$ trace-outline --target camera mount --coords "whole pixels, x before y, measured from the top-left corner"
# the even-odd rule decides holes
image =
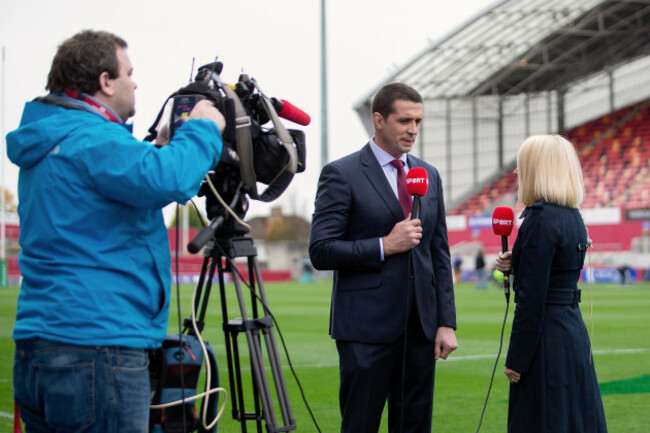
[[[157,129],[168,101],[173,100],[168,126],[170,145],[174,145],[173,136],[190,114],[196,103],[204,98],[211,101],[226,118],[226,126],[222,133],[223,147],[219,163],[207,174],[198,196],[206,196],[206,212],[210,221],[188,245],[188,250],[195,255],[204,247],[204,256],[193,306],[197,314],[195,331],[191,319],[184,319],[185,332],[194,335],[202,331],[209,298],[215,276],[218,278],[230,384],[233,418],[240,422],[243,433],[247,432],[247,422],[254,421],[260,433],[264,422],[268,433],[288,432],[296,428],[291,409],[273,330],[273,317],[268,308],[257,257],[257,251],[252,239],[244,236],[250,230],[242,220],[248,208],[248,197],[268,203],[280,196],[288,186],[295,174],[305,170],[305,136],[303,131],[285,128],[279,117],[306,126],[311,121],[308,115],[286,101],[267,97],[261,90],[257,81],[245,74],[240,75],[235,85],[230,85],[221,80],[223,64],[216,61],[199,68],[195,80],[168,97],[144,140],[151,141],[157,138]],[[245,336],[251,363],[253,411],[247,411],[244,396],[239,344],[239,335]],[[240,317],[231,319],[228,312],[225,283],[227,274],[233,283]],[[235,258],[246,258],[248,272],[247,279],[240,274],[235,264]],[[251,288],[250,313],[242,290],[242,282]],[[267,376],[264,364],[265,358],[270,364],[271,377]],[[264,191],[258,192],[258,183],[267,185]],[[272,395],[270,384],[275,389],[276,397]]]
[[[198,283],[194,308],[198,313],[196,321],[199,331],[203,330],[205,316],[215,274],[218,279],[230,386],[233,418],[241,423],[242,433],[247,433],[247,421],[255,422],[258,433],[262,433],[262,420],[268,433],[275,433],[291,431],[296,429],[291,409],[280,359],[273,330],[273,319],[267,306],[267,301],[257,257],[257,250],[252,239],[248,237],[228,237],[210,240],[204,250],[204,258]],[[252,375],[252,391],[254,411],[247,411],[244,396],[239,345],[238,338],[241,334],[245,337],[250,356],[250,363]],[[242,287],[242,276],[236,268],[234,259],[244,257],[247,261],[248,277],[247,279],[251,294],[249,315]],[[240,317],[230,318],[227,305],[226,288],[226,275],[230,276],[237,300]],[[264,364],[263,341],[270,367],[271,379],[277,396],[274,400]],[[280,425],[276,407],[279,408],[282,422]],[[192,332],[187,319],[184,326]]]

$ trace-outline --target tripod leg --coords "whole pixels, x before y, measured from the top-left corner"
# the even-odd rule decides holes
[[[245,334],[249,350],[252,374],[253,392],[256,409],[254,414],[244,413],[243,394],[239,390],[240,408],[239,419],[242,424],[242,429],[244,433],[246,420],[255,419],[257,423],[258,433],[262,433],[261,419],[265,419],[267,433],[277,433],[290,431],[296,428],[292,415],[280,360],[273,331],[273,322],[268,309],[260,272],[256,258],[257,253],[251,238],[238,238],[217,241],[227,262],[225,272],[231,273],[242,319],[229,320],[227,315],[225,291],[222,277],[220,281],[222,292],[222,307],[228,354],[230,345],[237,346],[236,337],[240,332]],[[248,274],[251,290],[251,304],[252,318],[248,315],[240,281],[240,276],[233,259],[237,257],[248,257]],[[267,352],[277,397],[284,423],[283,427],[278,427],[274,404],[264,363],[262,344],[262,337]],[[229,358],[228,366],[231,379],[234,374],[241,378],[238,349],[235,354],[235,366]],[[263,317],[258,317],[258,301],[262,304]],[[259,289],[259,300],[257,296],[256,283]],[[263,406],[260,412],[258,402]],[[241,388],[241,380],[237,384]]]
[[[256,322],[248,320],[245,304],[243,297],[239,280],[233,275],[237,295],[240,305],[240,311],[242,315],[242,320],[250,354],[252,372],[262,405],[263,415],[267,422],[272,426],[277,426],[277,422],[275,417],[275,413],[273,409],[271,397],[263,361],[261,346],[259,336],[259,332],[256,328],[254,335],[253,328]]]
[[[225,336],[225,344],[229,376],[230,392],[232,408],[232,417],[240,422],[242,433],[247,433],[246,420],[246,413],[244,399],[239,353],[237,339],[238,332],[236,327],[231,326],[229,319],[226,299],[225,286],[224,268],[221,262],[221,256],[217,257],[219,273],[218,271],[222,312],[223,327]]]
[[[272,328],[267,328],[263,330],[267,351],[276,389],[279,404],[283,419],[285,425],[290,425],[294,422],[290,405],[284,377],[281,365],[281,361],[277,350],[277,346],[274,334]],[[260,298],[264,306],[268,305],[265,293],[258,263],[256,257],[252,257],[252,261],[256,279],[258,283]]]

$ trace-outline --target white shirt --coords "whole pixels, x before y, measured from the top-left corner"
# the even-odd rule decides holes
[[[381,167],[394,193],[396,198],[399,198],[397,187],[397,169],[391,163],[395,158],[377,145],[374,141],[374,137],[370,139],[370,147],[374,155]],[[404,162],[404,167],[405,173],[409,168],[407,162],[407,154],[403,153],[399,159]],[[380,236],[379,240],[381,257],[382,262],[384,259],[384,250],[382,238]]]
[[[397,181],[397,170],[391,163],[395,158],[377,145],[374,141],[374,136],[370,141],[370,146],[373,153],[382,168],[387,179],[396,197],[398,198]],[[404,169],[407,173],[409,169],[407,162],[407,154],[403,153],[399,159],[404,162]]]

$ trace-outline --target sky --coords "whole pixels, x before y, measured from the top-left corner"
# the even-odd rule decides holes
[[[168,95],[187,84],[192,76],[192,59],[197,67],[217,58],[223,63],[222,80],[233,84],[242,70],[257,80],[265,94],[287,100],[312,116],[311,124],[305,128],[286,121],[288,127],[301,129],[306,133],[307,151],[307,171],[295,176],[291,185],[278,199],[270,203],[252,202],[247,217],[268,215],[272,206],[282,206],[284,213],[310,218],[321,166],[321,97],[320,0],[200,0],[196,1],[142,0],[100,2],[92,0],[1,0],[0,5],[0,49],[4,47],[5,56],[0,94],[0,117],[4,135],[18,126],[24,103],[45,93],[46,78],[55,52],[61,42],[83,29],[106,30],[121,36],[129,43],[128,54],[134,68],[134,78],[138,85],[136,92],[136,114],[133,119],[135,137],[142,139]],[[465,0],[453,2],[436,0],[325,0],[327,23],[328,124],[329,160],[337,159],[360,148],[370,139],[353,107],[395,72],[427,48],[498,2],[494,0]],[[5,156],[2,176],[5,187],[16,196],[18,169]]]

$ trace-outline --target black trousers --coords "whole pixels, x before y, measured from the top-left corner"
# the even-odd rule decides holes
[[[422,329],[415,305],[411,310],[406,333],[406,346],[403,336],[396,341],[386,344],[370,344],[337,340],[340,369],[340,390],[339,395],[342,420],[341,433],[374,433],[378,432],[384,407],[388,400],[388,421],[390,433],[426,433],[431,431],[435,364],[434,357],[434,343],[427,340]]]

